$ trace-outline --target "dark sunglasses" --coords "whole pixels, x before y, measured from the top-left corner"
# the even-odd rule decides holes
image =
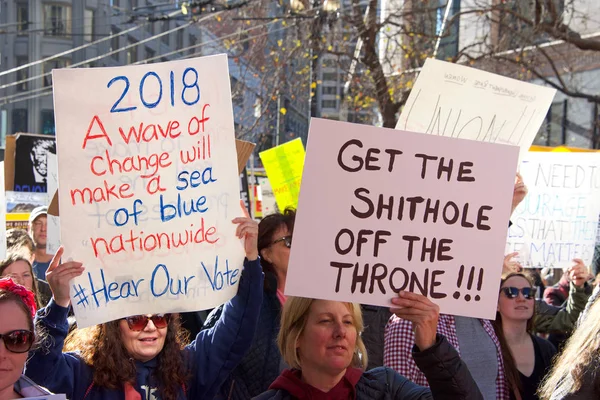
[[[276,240],[271,243],[271,245],[275,245],[276,243],[281,242],[283,241],[285,245],[287,248],[291,248],[292,240],[292,236],[290,235],[291,236],[286,236]]]
[[[28,352],[31,348],[33,344],[34,340],[34,333],[28,330],[15,330],[4,334],[0,334],[0,339],[2,339],[7,350],[13,353],[24,353]]]
[[[141,331],[145,329],[150,319],[158,330],[167,327],[170,319],[170,314],[156,314],[149,317],[146,315],[138,315],[132,316],[125,318],[127,322],[129,329],[133,331]]]
[[[514,287],[503,287],[505,288],[501,288],[501,290],[505,295],[506,297],[510,299],[514,299],[518,297],[520,291],[522,294],[525,299],[533,299],[535,294],[534,292],[534,288],[529,287],[521,288],[521,289]]]

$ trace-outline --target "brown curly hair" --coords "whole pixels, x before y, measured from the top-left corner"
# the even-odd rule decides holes
[[[9,252],[6,258],[0,261],[0,277],[3,277],[6,269],[11,265],[16,262],[21,261],[25,262],[29,267],[29,271],[32,277],[32,287],[31,291],[33,292],[36,304],[37,310],[43,307],[42,303],[40,300],[40,296],[37,284],[37,280],[33,271],[33,268],[29,260],[17,253],[13,253]]]
[[[63,351],[77,351],[84,362],[94,368],[93,385],[110,389],[122,389],[125,382],[135,386],[136,374],[136,368],[121,339],[119,324],[120,319],[88,328],[75,330],[67,337]],[[171,315],[167,329],[164,346],[157,357],[159,366],[155,377],[159,383],[158,389],[162,400],[176,400],[178,393],[185,384],[192,371],[187,370],[184,352],[182,352],[183,344],[187,342],[187,335],[181,327],[178,315]]]

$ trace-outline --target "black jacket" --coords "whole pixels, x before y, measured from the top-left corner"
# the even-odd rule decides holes
[[[276,276],[265,271],[265,279],[262,304],[259,316],[258,324],[251,347],[238,365],[232,372],[220,389],[216,397],[217,400],[246,400],[265,392],[271,384],[287,366],[283,362],[276,342],[280,327],[281,305],[276,293],[277,287]],[[202,329],[211,328],[218,320],[222,310],[222,306],[217,308],[209,315],[205,324]]]
[[[426,400],[430,399],[441,400],[481,400],[483,397],[471,375],[466,365],[444,336],[438,334],[437,343],[421,353],[415,346],[413,350],[413,357],[417,365],[425,375],[431,388],[425,388],[415,384],[389,368],[381,367],[364,373],[355,387],[357,400]],[[255,398],[255,400],[291,400],[290,394],[283,390],[270,390]]]

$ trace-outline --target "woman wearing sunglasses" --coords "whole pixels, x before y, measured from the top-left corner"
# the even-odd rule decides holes
[[[282,307],[286,300],[284,292],[295,218],[295,210],[287,208],[283,213],[271,214],[262,219],[259,225],[258,244],[258,249],[265,275],[262,303],[257,330],[251,347],[240,363],[232,372],[220,389],[217,399],[238,400],[246,400],[265,392],[272,382],[276,379],[286,366],[277,347],[276,339],[280,329],[280,319]],[[214,310],[209,316],[203,329],[211,327],[218,321],[223,307]]]
[[[528,278],[523,273],[511,273],[502,278],[496,319],[494,323],[494,328],[499,339],[503,356],[505,373],[511,392],[511,398],[518,400],[538,400],[536,393],[542,379],[550,368],[553,356],[557,353],[555,347],[548,341],[532,334],[533,320],[535,309],[535,289]]]
[[[38,386],[22,374],[28,354],[35,341],[33,318],[36,308],[33,293],[22,286],[13,282],[11,278],[2,278],[0,284],[0,400],[5,400],[39,396],[50,394],[47,390]]]
[[[212,329],[201,331],[193,342],[182,350],[183,334],[178,318],[163,314],[133,316],[98,325],[90,329],[77,331],[68,346],[79,351],[63,353],[63,344],[68,330],[67,317],[69,302],[69,281],[83,272],[82,263],[70,262],[58,265],[63,249],[57,252],[46,274],[53,292],[53,298],[47,308],[37,313],[36,322],[45,328],[52,337],[49,352],[36,351],[27,365],[26,375],[53,390],[66,394],[71,399],[84,400],[159,400],[212,399],[231,371],[240,361],[250,345],[256,328],[261,301],[263,278],[257,247],[258,224],[248,217],[234,219],[233,223],[238,224],[236,235],[245,239],[246,258],[236,296],[225,305],[220,320]]]

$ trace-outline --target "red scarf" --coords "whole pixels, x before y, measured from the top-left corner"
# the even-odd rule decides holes
[[[313,387],[301,379],[301,370],[284,370],[280,376],[272,383],[269,389],[281,389],[286,391],[293,397],[299,400],[308,400],[351,399],[356,399],[356,395],[355,386],[362,375],[362,370],[349,367],[340,381],[327,393],[321,391]]]

